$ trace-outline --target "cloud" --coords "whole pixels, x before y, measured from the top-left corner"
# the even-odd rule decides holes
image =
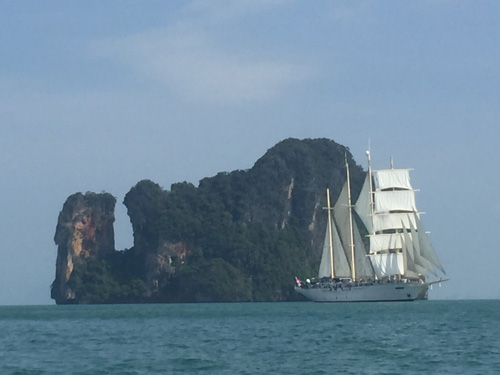
[[[287,92],[291,87],[310,78],[312,70],[304,63],[293,57],[277,55],[279,51],[257,51],[251,48],[246,49],[220,41],[203,26],[203,22],[195,17],[183,20],[172,26],[145,31],[137,34],[119,38],[108,38],[93,42],[90,47],[93,58],[110,60],[132,70],[138,77],[144,77],[163,86],[179,97],[192,101],[198,101],[221,104],[237,104],[243,102],[269,100]]]

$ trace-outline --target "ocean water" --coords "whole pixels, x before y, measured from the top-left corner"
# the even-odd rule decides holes
[[[0,374],[276,374],[500,374],[500,300],[470,300],[466,301],[419,301],[404,303],[263,303],[49,306],[0,306]]]

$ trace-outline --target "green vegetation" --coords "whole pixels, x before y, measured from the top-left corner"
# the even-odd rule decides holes
[[[119,279],[105,260],[101,260],[95,257],[89,257],[84,261],[80,261],[75,264],[68,285],[74,292],[76,297],[76,301],[81,304],[108,303],[108,302],[119,303],[141,302],[145,301],[144,296],[147,288],[144,282],[138,278],[128,278],[127,283],[119,284]]]

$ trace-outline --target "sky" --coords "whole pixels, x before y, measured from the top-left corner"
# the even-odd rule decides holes
[[[422,220],[450,280],[430,292],[430,299],[500,298],[498,285],[500,202],[500,126],[500,40],[500,2],[463,0],[381,1],[218,0],[156,1],[84,1],[50,0],[41,2],[0,0],[0,263],[0,305],[52,304],[50,286],[55,276],[56,247],[54,237],[58,215],[67,197],[75,192],[109,192],[117,198],[115,230],[116,249],[126,249],[133,245],[132,229],[122,199],[139,180],[150,179],[168,190],[172,183],[187,181],[197,185],[202,178],[237,169],[248,169],[270,148],[285,138],[328,138],[349,147],[357,163],[366,167],[365,150],[370,147],[373,168],[387,168],[392,156],[395,167],[414,168],[411,175]]]

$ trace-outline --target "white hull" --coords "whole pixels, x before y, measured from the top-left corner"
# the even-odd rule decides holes
[[[317,285],[308,285],[308,287],[300,287],[296,286],[295,290],[310,300],[317,302],[364,302],[387,301],[411,301],[419,299],[426,299],[428,287],[428,284],[418,283],[376,283],[374,284],[367,284],[355,286],[353,285],[344,285],[336,288],[327,284]]]

